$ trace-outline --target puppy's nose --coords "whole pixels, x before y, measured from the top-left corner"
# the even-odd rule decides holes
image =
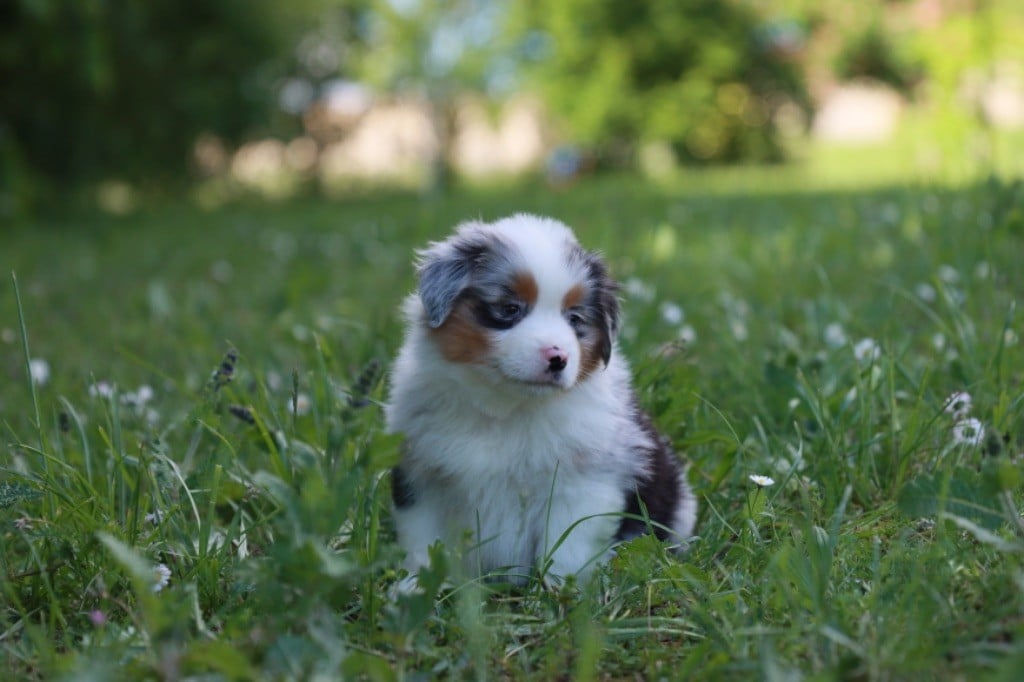
[[[567,353],[556,346],[544,349],[543,354],[548,363],[548,372],[557,372],[563,370],[567,365],[568,361],[568,357]]]

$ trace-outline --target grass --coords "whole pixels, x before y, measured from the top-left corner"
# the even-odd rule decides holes
[[[1024,291],[1024,191],[1007,181],[830,189],[817,179],[771,170],[703,174],[656,186],[621,178],[591,180],[559,193],[533,187],[465,191],[440,199],[384,195],[340,202],[244,203],[206,212],[178,203],[119,217],[78,214],[5,229],[3,264],[18,277],[0,283],[0,407],[4,436],[0,457],[0,668],[6,678],[323,679],[526,678],[1015,679],[1024,662],[1024,531],[1019,514],[1024,446],[1024,364],[1016,306]],[[412,286],[410,251],[468,217],[494,218],[520,209],[551,214],[573,225],[586,245],[603,249],[626,288],[624,350],[634,363],[641,400],[692,463],[691,478],[702,500],[699,537],[680,559],[644,538],[627,545],[594,585],[506,590],[471,582],[445,587],[447,556],[438,551],[423,595],[389,598],[398,565],[384,472],[396,460],[399,441],[382,431],[383,378],[400,338],[397,303]],[[969,415],[945,410],[948,395],[969,392]],[[970,416],[985,430],[976,441],[953,429]],[[775,484],[761,488],[749,476],[771,476]]]

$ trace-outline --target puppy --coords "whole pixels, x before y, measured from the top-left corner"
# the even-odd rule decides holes
[[[405,300],[406,336],[394,366],[386,412],[387,429],[406,436],[401,462],[391,471],[394,514],[400,544],[405,548],[410,578],[429,562],[427,548],[439,539],[450,545],[471,534],[472,546],[463,559],[471,575],[505,571],[507,579],[520,584],[537,567],[545,578],[575,575],[583,580],[617,543],[651,530],[659,537],[679,544],[694,532],[697,504],[678,457],[639,408],[631,386],[630,371],[615,342],[621,318],[616,285],[599,255],[583,250],[568,227],[552,219],[520,214],[489,224],[468,221],[453,236],[418,253],[418,291]]]

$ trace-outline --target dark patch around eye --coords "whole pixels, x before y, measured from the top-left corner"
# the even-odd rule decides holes
[[[482,326],[491,329],[503,330],[510,329],[523,319],[528,311],[526,303],[513,299],[506,299],[495,302],[480,301],[475,308],[475,317]]]

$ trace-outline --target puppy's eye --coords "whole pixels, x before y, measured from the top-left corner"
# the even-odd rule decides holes
[[[507,319],[514,319],[520,316],[522,309],[522,305],[517,302],[507,302],[500,305],[499,312],[502,318]]]
[[[569,323],[574,329],[578,329],[584,325],[586,321],[582,313],[576,310],[570,310],[566,316]]]

